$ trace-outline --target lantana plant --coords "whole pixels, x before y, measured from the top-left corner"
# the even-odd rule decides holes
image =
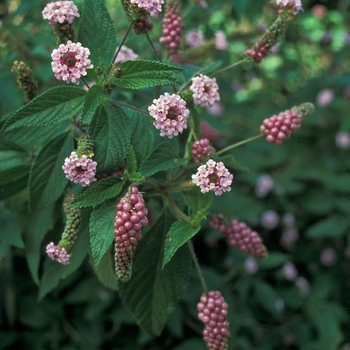
[[[1,199],[8,198],[29,187],[26,197],[30,212],[37,213],[63,201],[66,225],[58,245],[43,238],[51,270],[60,278],[71,264],[76,268],[88,253],[97,274],[102,260],[113,261],[116,274],[111,283],[142,329],[153,335],[159,335],[176,304],[184,294],[194,266],[201,281],[203,292],[197,295],[198,319],[204,323],[203,337],[209,349],[228,349],[230,328],[227,318],[230,309],[220,291],[208,289],[196,256],[196,247],[192,242],[194,235],[201,235],[201,228],[210,225],[226,238],[227,244],[257,259],[265,259],[270,246],[264,244],[259,234],[238,218],[226,218],[215,208],[215,203],[235,186],[235,177],[242,169],[229,152],[262,136],[277,148],[302,126],[302,121],[313,112],[313,104],[299,100],[298,105],[272,116],[266,115],[255,135],[230,145],[211,142],[210,137],[203,136],[201,112],[220,102],[220,77],[230,75],[233,68],[249,62],[259,65],[286,33],[288,25],[302,9],[300,1],[278,1],[273,3],[278,18],[250,49],[251,42],[240,60],[222,68],[215,65],[198,67],[196,62],[226,50],[231,40],[218,30],[208,41],[196,29],[186,28],[179,0],[122,0],[124,12],[117,14],[130,22],[125,33],[117,33],[114,22],[102,0],[84,0],[80,9],[73,1],[49,2],[42,11],[43,19],[48,21],[57,36],[56,47],[52,47],[52,74],[57,80],[56,85],[35,97],[37,84],[31,80],[31,70],[22,63],[15,63],[14,68],[21,89],[25,91],[29,102],[6,119],[3,126],[4,133],[25,128],[36,131],[50,126],[53,131],[34,153],[28,163],[10,169],[17,182],[13,190],[2,190]],[[152,60],[126,45],[127,39],[138,36],[146,42],[152,55]],[[162,26],[162,35],[156,43],[149,34],[155,24]],[[41,300],[53,287],[42,287],[38,295]],[[196,1],[196,6],[207,7],[206,1]],[[105,270],[113,265],[104,264]]]

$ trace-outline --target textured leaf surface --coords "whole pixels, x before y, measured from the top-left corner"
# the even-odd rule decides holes
[[[3,200],[12,196],[26,188],[28,183],[30,167],[29,165],[20,165],[13,168],[7,169],[3,171],[0,171],[0,200]]]
[[[62,166],[66,157],[68,157],[73,149],[73,141],[72,132],[67,133],[59,136],[45,145],[38,155],[33,165],[30,176],[29,183],[29,202],[31,210],[35,210],[49,205],[57,200],[62,193],[64,188],[68,182],[62,169]]]
[[[87,223],[90,212],[86,211],[83,211],[82,223],[82,227],[78,235],[78,237],[71,251],[70,252],[72,255],[70,259],[70,264],[66,265],[62,265],[56,261],[53,261],[47,257],[44,264],[44,269],[42,277],[40,281],[39,294],[38,299],[40,301],[59,284],[60,280],[62,280],[66,278],[79,268],[88,253],[89,241],[88,227]]]
[[[121,191],[123,187],[123,184],[119,178],[113,177],[100,180],[94,183],[89,187],[85,189],[83,193],[76,197],[70,205],[77,207],[81,207],[95,206],[102,203],[108,199],[116,197]]]
[[[192,227],[189,223],[182,221],[177,221],[172,224],[167,234],[164,245],[164,255],[162,264],[162,268],[171,260],[177,250],[196,234],[200,230],[200,226]]]
[[[53,205],[38,212],[29,214],[26,220],[26,225],[24,233],[24,241],[26,257],[28,266],[32,277],[35,283],[39,286],[39,276],[38,272],[39,268],[41,253],[41,245],[44,238],[46,234],[53,226],[53,221],[54,205]]]
[[[116,208],[117,200],[110,200],[95,208],[91,215],[90,222],[90,243],[95,266],[97,269],[102,258],[112,243],[114,238],[114,225],[115,217],[117,209]]]
[[[154,174],[159,171],[171,169],[175,168],[179,166],[185,162],[185,160],[177,158],[177,152],[169,142],[163,142],[156,147],[152,153],[141,165],[139,169],[139,172],[146,177]]]
[[[81,122],[90,122],[97,108],[103,103],[107,100],[107,96],[106,92],[101,86],[97,85],[93,85],[88,91],[85,97],[82,113],[81,118]]]
[[[83,46],[89,48],[91,54],[89,57],[95,68],[100,67],[106,70],[111,63],[116,50],[117,45],[116,32],[111,18],[102,0],[85,0],[83,3],[83,7],[81,17],[79,23],[79,32],[78,37]]]
[[[48,90],[40,95],[20,109],[5,122],[5,130],[10,130],[22,126],[44,126],[57,124],[76,115],[82,107],[86,91],[78,87],[64,86],[60,86]]]
[[[106,104],[99,107],[96,112],[89,127],[89,133],[95,142],[94,154],[95,153],[94,159],[97,163],[98,172],[114,172],[122,162],[126,159],[129,149],[131,141],[131,128],[128,117],[123,110],[119,107],[107,102]]]
[[[171,261],[167,264],[163,270],[161,269],[163,257],[164,241],[165,235],[174,219],[165,212],[156,222],[138,244],[134,258],[133,273],[131,278],[128,282],[121,284],[119,292],[124,304],[134,316],[141,328],[150,334],[156,335],[160,335],[168,317],[174,309],[176,304],[183,294],[186,289],[192,268],[192,263],[190,253],[187,246],[180,247]]]
[[[243,167],[238,163],[233,155],[225,155],[220,159],[221,163],[222,161],[226,167],[230,167],[247,173],[252,173],[249,168]]]
[[[118,67],[121,69],[120,74],[120,78],[115,78],[111,81],[116,85],[125,88],[134,89],[171,84],[179,83],[173,74],[182,71],[182,69],[177,67],[153,61],[143,60],[128,60],[130,61],[121,62]]]

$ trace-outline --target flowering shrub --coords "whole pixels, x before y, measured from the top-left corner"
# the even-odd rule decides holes
[[[35,0],[29,9],[25,1],[10,1],[3,8],[0,82],[2,89],[0,96],[0,255],[3,304],[1,346],[10,349],[116,348],[121,349],[301,349],[340,350],[350,342],[348,328],[350,255],[348,225],[349,194],[348,153],[350,142],[347,108],[349,96],[347,13],[338,12],[333,4],[309,8],[312,1],[287,0],[245,1],[82,0],[45,3]]]

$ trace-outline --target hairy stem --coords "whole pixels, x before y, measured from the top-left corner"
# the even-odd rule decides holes
[[[191,255],[194,262],[195,267],[199,276],[200,281],[204,292],[206,294],[208,293],[208,289],[206,283],[201,269],[199,265],[198,259],[194,251],[194,248],[192,243],[191,240],[188,240],[187,243],[188,244]]]
[[[239,142],[231,145],[217,152],[216,155],[219,155],[227,151],[242,145],[246,143],[250,142],[263,136],[263,133],[257,135],[252,137]]]
[[[210,77],[213,77],[223,72],[225,72],[225,71],[237,66],[249,60],[248,58],[246,58],[242,59],[242,60],[225,67],[211,74],[210,73]]]

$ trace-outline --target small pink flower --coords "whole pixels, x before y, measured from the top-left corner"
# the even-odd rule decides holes
[[[334,265],[336,263],[337,257],[336,251],[332,248],[330,247],[324,249],[321,254],[320,259],[321,264],[325,267],[330,267]]]
[[[210,191],[214,191],[215,195],[220,195],[223,193],[231,190],[230,186],[232,182],[233,176],[226,168],[222,162],[216,162],[210,159],[203,165],[197,168],[197,173],[192,175],[192,182],[200,187],[202,194]]]
[[[295,266],[292,262],[288,262],[284,264],[282,268],[282,273],[285,278],[290,281],[291,281],[295,280],[298,274],[298,272]]]
[[[94,67],[93,66],[88,58],[90,52],[88,48],[84,48],[80,43],[73,43],[69,40],[66,44],[61,44],[58,49],[54,49],[51,55],[53,62],[51,63],[53,72],[54,72],[56,79],[64,81],[68,83],[74,83],[78,85],[80,81],[80,77],[87,75],[86,69],[90,69]]]
[[[76,153],[77,152],[72,152],[70,156],[65,159],[65,163],[62,167],[65,173],[67,178],[75,183],[80,183],[84,187],[88,185],[92,182],[96,181],[95,175],[97,163],[93,161],[85,155],[83,155],[79,158]]]
[[[186,34],[186,43],[191,47],[197,47],[203,44],[204,42],[204,38],[203,33],[196,29],[190,29]]]
[[[328,105],[333,101],[334,97],[334,92],[332,89],[326,88],[328,89],[324,89],[319,92],[316,98],[318,106],[322,107],[326,107]]]
[[[210,114],[215,117],[219,117],[223,114],[225,109],[224,108],[223,104],[220,102],[216,102],[212,105],[210,105],[206,107],[206,109],[208,112]]]
[[[280,7],[289,8],[293,9],[294,13],[294,15],[298,14],[299,12],[303,10],[301,1],[299,0],[276,0],[276,4],[280,6]]]
[[[162,10],[162,4],[165,2],[162,0],[130,0],[131,5],[132,4],[135,4],[140,8],[146,11],[147,12],[152,16],[157,17],[158,15]]]
[[[209,140],[206,138],[195,141],[192,147],[192,152],[191,150],[192,157],[194,160],[196,164],[202,163],[209,159],[213,157],[214,153],[214,149],[210,144]]]
[[[78,9],[75,4],[71,1],[58,1],[47,4],[43,11],[42,10],[43,19],[48,19],[50,24],[65,23],[73,24],[74,17],[80,17],[79,12],[78,14]]]
[[[129,60],[134,60],[138,58],[138,55],[131,49],[123,45],[120,50],[117,57],[114,62],[115,63],[123,62]],[[118,46],[117,49],[118,51]]]
[[[70,260],[70,254],[68,254],[65,248],[58,246],[54,245],[54,244],[52,241],[51,243],[47,245],[46,250],[47,255],[53,260],[55,260],[64,265],[66,265],[70,263],[69,258]]]
[[[274,180],[269,175],[265,174],[262,175],[258,177],[256,184],[255,189],[256,196],[259,198],[263,198],[267,196],[275,187]]]
[[[195,0],[195,1],[199,6],[203,8],[207,8],[208,6],[207,2],[204,0]]]
[[[337,147],[342,149],[346,149],[350,148],[350,133],[345,131],[343,131],[337,133],[335,139],[335,143]]]
[[[279,220],[279,216],[276,211],[272,210],[266,210],[262,215],[261,219],[261,223],[263,227],[269,230],[273,230],[274,229],[278,226]]]
[[[195,104],[205,107],[213,105],[215,102],[221,100],[218,92],[219,88],[216,82],[216,78],[210,78],[205,75],[201,74],[193,78],[192,79],[192,83],[190,89],[193,93],[193,99]]]
[[[300,276],[296,278],[295,283],[295,284],[298,289],[301,296],[306,296],[309,294],[310,286],[310,285],[307,279],[301,276]]]
[[[170,94],[166,92],[157,99],[154,99],[152,105],[148,107],[149,114],[155,119],[153,124],[156,128],[160,130],[160,136],[167,136],[171,138],[183,132],[183,130],[187,128],[187,120],[189,115],[189,111],[186,107],[186,102],[178,95],[174,94],[170,95]]]
[[[198,318],[205,324],[205,328],[203,332],[204,339],[208,346],[208,350],[227,350],[228,346],[228,339],[230,336],[229,327],[229,323],[226,319],[228,312],[228,305],[219,291],[209,291],[207,294],[203,293],[200,298],[200,302],[197,304]]]
[[[249,257],[245,260],[244,264],[244,268],[246,272],[252,275],[256,273],[259,269],[259,267],[257,261],[254,257]]]
[[[219,31],[218,30],[215,34],[215,45],[216,49],[220,51],[224,51],[227,50],[228,45],[226,37],[224,33],[225,32]]]

